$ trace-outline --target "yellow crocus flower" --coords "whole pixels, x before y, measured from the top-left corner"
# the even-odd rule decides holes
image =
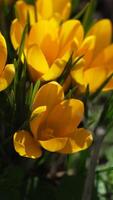
[[[27,15],[29,14],[30,19],[33,19],[29,22],[31,22],[31,26],[36,20],[36,14],[38,20],[43,19],[49,19],[54,17],[55,18],[62,21],[62,20],[66,20],[69,16],[71,11],[71,0],[36,0],[35,3],[35,7],[34,5],[25,3],[26,2],[22,0],[18,0],[16,3],[16,11],[19,19],[21,23],[25,23],[26,21]]]
[[[40,20],[45,19],[49,20],[49,19],[53,18],[59,21],[59,22],[62,21],[66,20],[69,16],[71,11],[71,0],[36,0],[35,5],[24,3],[26,2],[22,0],[18,0],[16,3],[15,7],[17,18],[14,19],[11,26],[11,37],[12,43],[15,49],[17,49],[19,46],[23,30],[25,26],[27,20],[27,16],[29,16],[30,25],[32,26],[34,23]],[[16,44],[14,43],[16,42]],[[14,41],[15,39],[15,42]]]
[[[56,82],[52,81],[42,86],[37,93],[34,100],[32,108],[33,110],[29,121],[31,132],[26,131],[24,130],[20,130],[15,133],[13,138],[15,150],[22,156],[32,158],[36,158],[41,156],[42,152],[42,148],[51,152],[58,152],[66,154],[70,153],[74,153],[83,150],[87,148],[91,145],[92,141],[92,134],[87,130],[83,128],[77,128],[84,116],[84,106],[81,101],[76,99],[72,99],[64,100],[64,94],[62,86]]]
[[[36,4],[37,5],[37,9],[39,12],[39,20],[40,18],[43,19],[49,19],[53,17],[54,17],[59,20],[63,21],[69,18],[69,17],[71,10],[71,6],[72,6],[71,4],[72,0],[38,0]]]
[[[74,62],[79,56],[83,55],[83,57],[75,66],[71,71],[71,76],[74,81],[78,84],[79,88],[82,92],[84,92],[88,84],[89,86],[90,92],[95,92],[99,87],[107,78],[109,75],[113,73],[113,44],[111,44],[112,38],[112,26],[111,21],[107,19],[103,19],[94,24],[90,29],[85,38],[82,42],[81,45],[77,45],[77,44],[76,40],[74,45],[73,43],[73,45],[75,49],[74,56]],[[111,81],[105,86],[104,91],[107,90],[113,89],[113,79],[111,79]]]
[[[44,81],[54,80],[60,76],[63,71],[70,56],[72,52],[72,44],[75,37],[79,44],[83,39],[83,28],[79,20],[68,20],[60,25],[56,20],[52,19],[50,20],[41,20],[33,25],[27,38],[25,49],[27,62],[28,64],[29,72],[33,81],[40,79]],[[14,31],[12,28],[11,36],[13,44],[17,49],[19,43],[20,37],[18,30],[21,31],[21,29],[18,25],[16,29],[16,26]],[[15,32],[17,32],[17,36],[19,37],[15,38]]]
[[[15,74],[15,69],[13,64],[6,64],[7,58],[7,48],[5,40],[2,34],[0,32],[0,91],[3,91],[4,90],[9,86],[13,79]]]
[[[57,79],[62,73],[72,52],[72,48],[71,48],[74,38],[76,38],[80,43],[83,38],[83,29],[81,23],[77,20],[68,20],[61,25],[58,23],[53,19],[51,20],[42,20],[37,23],[33,26],[32,27],[30,33],[29,32],[27,51],[26,56],[28,65],[29,67],[29,71],[33,81],[35,81],[38,79],[40,79],[44,81],[48,81]]]

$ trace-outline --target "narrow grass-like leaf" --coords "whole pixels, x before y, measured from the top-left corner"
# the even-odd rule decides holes
[[[80,19],[84,14],[88,8],[89,6],[89,1],[82,10],[73,17],[73,18],[78,19]]]
[[[31,103],[32,99],[33,89],[33,83],[31,83],[27,93],[26,96],[26,105],[30,108]]]
[[[96,0],[90,0],[90,2],[88,6],[85,14],[83,20],[83,24],[85,31],[86,33],[90,27],[91,23],[92,23],[93,15],[94,10],[96,5]]]
[[[73,95],[77,89],[77,86],[74,87],[68,91],[68,92],[65,98],[68,99],[72,98]]]
[[[68,76],[70,72],[70,70],[72,66],[72,55],[71,55],[67,63],[63,72],[59,78],[58,77],[58,82],[62,85]]]
[[[97,168],[96,173],[101,173],[113,171],[113,167],[107,167],[109,168],[98,169]]]
[[[34,100],[36,94],[40,86],[40,80],[37,80],[37,82],[35,84],[32,95],[31,102],[31,107]]]
[[[24,29],[21,40],[20,47],[18,52],[18,56],[17,65],[18,66],[21,60],[23,51],[24,51],[25,41],[26,35],[28,31],[28,22],[27,22]],[[28,20],[27,19],[27,21],[28,21]]]

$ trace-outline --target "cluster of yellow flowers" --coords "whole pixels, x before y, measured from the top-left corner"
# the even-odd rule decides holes
[[[69,18],[71,11],[71,0],[36,0],[34,5],[28,4],[21,0],[16,1],[16,12],[17,18],[12,23],[10,33],[12,43],[15,50],[18,50],[21,42],[22,34],[26,24],[27,18],[29,18],[29,31],[26,36],[25,41],[24,53],[27,63],[29,74],[33,82],[41,80],[43,84],[42,85],[36,94],[32,107],[32,113],[29,121],[30,129],[32,131],[20,130],[14,134],[14,145],[15,149],[21,156],[35,158],[41,156],[42,152],[42,148],[51,152],[72,153],[88,148],[92,142],[92,134],[87,130],[83,128],[77,128],[84,117],[84,106],[81,100],[73,99],[65,99],[64,92],[69,88],[70,84],[77,85],[79,92],[84,93],[88,85],[91,93],[95,92],[100,86],[113,72],[113,44],[111,44],[112,38],[112,25],[109,19],[104,19],[97,22],[91,27],[87,34],[85,34],[83,26],[79,20]],[[1,57],[0,68],[1,72],[0,79],[0,90],[5,89],[10,84],[13,79],[15,72],[13,65],[5,65],[7,55],[6,44],[2,35],[0,35],[0,53]],[[68,62],[71,56],[72,58],[72,62],[69,73],[62,87],[57,81],[64,71]],[[113,88],[113,79],[111,79],[108,84],[104,88],[104,92]]]

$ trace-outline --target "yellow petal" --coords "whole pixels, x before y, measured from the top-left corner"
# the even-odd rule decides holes
[[[79,60],[72,69],[70,73],[73,80],[77,83],[81,85],[85,84],[84,83],[84,73],[85,61],[83,58]]]
[[[7,49],[5,39],[1,33],[0,34],[0,75],[1,73],[4,68],[7,58]]]
[[[61,18],[63,21],[69,18],[71,12],[72,4],[71,5],[70,0],[68,0],[68,1],[63,10]]]
[[[16,2],[16,10],[17,16],[21,24],[25,25],[27,18],[27,17],[29,14],[30,24],[31,25],[35,23],[35,10],[33,5],[28,4],[21,0],[20,0]]]
[[[5,89],[10,85],[14,78],[15,73],[15,69],[13,64],[7,64],[4,69],[1,75],[0,76],[0,91],[1,91]]]
[[[90,30],[89,29],[88,36],[91,35],[95,35],[96,37],[96,44],[94,52],[94,56],[95,56],[101,51],[105,48],[111,43],[112,35],[112,26],[111,21],[107,19],[102,19],[104,20],[101,20],[94,24]]]
[[[35,82],[36,78],[40,78],[40,76],[41,76],[47,72],[49,68],[48,64],[44,55],[40,48],[39,49],[38,45],[35,45],[31,46],[29,49],[28,47],[27,56],[27,60],[29,67],[29,71],[33,80],[34,80]]]
[[[65,146],[64,149],[60,150],[60,153],[64,153],[65,154],[79,152],[79,151],[87,149],[92,143],[93,140],[91,132],[83,128],[80,128],[76,130],[71,137],[69,137]]]
[[[37,45],[41,46],[43,42],[44,43],[46,39],[47,36],[47,40],[49,35],[49,38],[52,40],[50,41],[55,41],[58,36],[59,26],[59,25],[56,20],[52,19],[50,20],[41,20],[34,24],[31,29],[30,31],[29,38],[29,45],[37,44]]]
[[[54,106],[61,102],[64,98],[64,94],[63,89],[61,85],[54,81],[53,81],[51,82],[50,82],[42,86],[38,91],[35,97],[33,104],[33,109],[37,108],[35,107],[43,106],[47,106],[48,111],[49,110],[52,110]]]
[[[72,41],[73,41],[75,37],[78,40],[79,44],[80,44],[83,39],[84,33],[83,28],[80,22],[81,21],[75,20],[69,20],[65,22],[64,22],[61,29],[60,36],[59,35],[60,39],[60,55],[63,55],[65,51],[66,51],[72,46],[70,46]]]
[[[87,69],[84,73],[84,83],[86,88],[89,83],[89,85],[90,92],[95,92],[107,78],[107,72],[105,68],[98,67],[92,68]]]
[[[111,90],[113,90],[113,77],[104,88],[103,91],[105,92]]]
[[[55,108],[49,113],[47,121],[47,127],[52,129],[53,130],[56,137],[62,137],[70,135],[70,133],[74,131],[75,129],[79,124],[82,121],[84,113],[84,107],[83,103],[79,100],[73,99],[69,99],[71,100],[65,100],[55,106]]]
[[[113,70],[113,44],[111,44],[98,54],[98,56],[93,60],[92,65],[94,67],[102,66],[100,67],[107,66],[105,67],[109,70],[107,71]]]
[[[39,12],[39,13],[42,17],[44,19],[48,19],[52,17],[53,15],[53,1],[51,0],[38,0],[37,3],[37,8]]]
[[[95,46],[95,42],[96,40],[95,36],[89,36],[85,38],[82,44],[78,50],[77,55],[79,56],[83,56],[83,57],[85,60],[85,67],[89,67],[89,65],[92,60],[93,55]]]
[[[10,33],[11,41],[13,45],[14,48],[17,49],[19,48],[21,41],[22,34],[24,29],[24,26],[22,26],[18,19],[17,19],[13,20],[13,21],[11,25]]]
[[[29,132],[23,130],[16,132],[14,135],[13,139],[15,151],[21,156],[30,158],[34,159],[40,157],[42,153],[38,143],[35,141]]]
[[[62,73],[67,63],[67,61],[66,60],[61,58],[62,59],[56,59],[55,61],[50,68],[41,78],[42,80],[47,81],[54,80],[58,78]]]
[[[41,106],[37,108],[32,112],[32,114],[30,120],[30,127],[33,134],[36,139],[40,137],[39,132],[39,128],[44,121],[46,116],[46,110],[47,110],[46,106]]]
[[[71,11],[71,0],[53,0],[53,7],[55,15],[60,19],[58,20],[64,20],[68,19],[69,16]]]
[[[50,19],[52,20],[41,20],[32,27],[29,36],[29,45],[37,44],[42,51],[45,56],[46,59],[49,65],[51,65],[53,63],[57,56],[59,48],[58,31],[59,30],[58,23],[54,20]]]
[[[51,152],[55,152],[60,150],[63,149],[67,141],[67,138],[51,138],[53,139],[43,141],[39,141],[40,145],[45,149]]]

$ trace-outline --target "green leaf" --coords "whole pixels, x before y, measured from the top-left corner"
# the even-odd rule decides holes
[[[93,18],[93,13],[95,9],[96,4],[96,0],[90,0],[90,2],[88,6],[85,14],[83,20],[83,25],[86,33],[88,31],[91,25]]]
[[[106,172],[113,171],[113,167],[110,167],[106,168],[98,169],[97,168],[96,173],[101,173]]]
[[[29,28],[28,24],[28,20],[27,18],[27,22],[24,29],[22,36],[20,45],[18,53],[18,58],[16,66],[17,65],[16,67],[18,67],[21,60],[24,49],[25,43],[26,34],[28,33],[28,26]]]
[[[73,18],[78,19],[80,19],[84,14],[88,8],[89,6],[89,1],[80,12],[76,14]]]
[[[32,104],[34,100],[36,94],[40,86],[40,80],[37,80],[34,87],[31,100],[31,107],[32,105]]]

